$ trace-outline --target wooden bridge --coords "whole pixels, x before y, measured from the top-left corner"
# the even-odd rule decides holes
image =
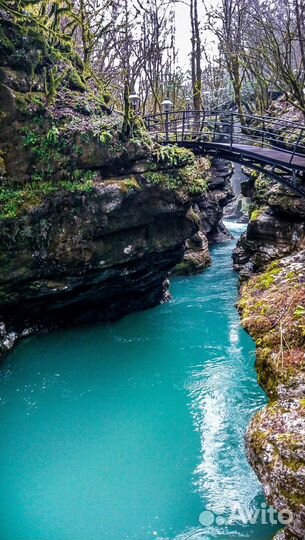
[[[213,112],[185,110],[169,112],[146,116],[145,121],[148,130],[151,134],[152,138],[161,144],[176,144],[190,149],[197,155],[214,155],[231,161],[240,163],[252,169],[262,172],[305,197],[305,125],[268,117],[244,115],[242,119],[240,114],[229,112]]]

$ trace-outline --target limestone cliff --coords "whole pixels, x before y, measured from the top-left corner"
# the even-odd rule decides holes
[[[271,261],[292,253],[305,245],[305,200],[288,189],[262,175],[254,173],[248,182],[243,185],[243,191],[252,201],[249,224],[247,230],[238,243],[233,255],[234,267],[240,274],[242,280],[246,279],[254,273],[262,269]]]
[[[194,233],[197,227],[188,211],[190,203],[189,197],[149,184],[140,178],[135,182],[111,179],[107,182],[95,183],[91,191],[75,193],[59,192],[47,198],[38,206],[16,218],[2,221],[0,235],[1,241],[0,318],[3,323],[2,332],[6,340],[4,347],[9,347],[16,336],[36,329],[98,320],[111,321],[133,310],[151,306],[163,300],[166,293],[166,279],[169,271],[183,256],[185,240]]]
[[[170,271],[182,260],[187,240],[194,245],[199,237],[204,254],[209,258],[206,236],[198,232],[202,222],[206,233],[217,234],[222,215],[222,197],[215,187],[216,176],[210,173],[210,162],[205,159],[197,161],[190,151],[173,147],[162,148],[151,141],[140,119],[134,116],[130,120],[131,129],[128,135],[122,130],[122,116],[107,107],[109,96],[94,78],[90,78],[77,54],[66,47],[55,47],[45,42],[38,31],[30,26],[21,29],[0,9],[0,261],[0,352],[8,351],[18,337],[42,329],[100,320],[111,321],[133,310],[146,308],[167,299],[167,279]]]
[[[232,238],[222,221],[225,206],[234,198],[230,181],[232,174],[232,164],[226,160],[213,158],[208,170],[205,170],[207,182],[207,189],[193,204],[192,209],[199,227],[199,231],[186,242],[186,249],[183,260],[175,269],[174,273],[180,275],[182,274],[187,275],[201,272],[213,262],[209,250],[209,245],[214,243],[227,241]],[[205,169],[207,165],[207,160],[201,158],[198,162],[199,168]]]
[[[246,436],[246,443],[249,460],[261,481],[269,502],[279,511],[289,510],[292,518],[284,532],[280,533],[278,539],[302,540],[305,535],[305,393],[305,358],[304,353],[305,337],[305,252],[304,250],[270,264],[264,272],[250,279],[242,288],[242,293],[239,305],[242,317],[242,324],[255,340],[257,345],[257,367],[259,382],[270,398],[270,404],[257,414],[252,421]]]
[[[260,479],[269,502],[279,511],[288,510],[290,519],[285,530],[278,533],[276,540],[300,540],[305,538],[305,446],[304,442],[305,428],[304,400],[305,394],[305,321],[304,317],[305,311],[305,200],[288,189],[262,175],[246,170],[248,181],[242,185],[242,193],[250,199],[250,220],[246,232],[241,238],[233,255],[234,268],[240,272],[242,286],[239,307],[244,327],[254,339],[257,347],[256,364],[259,382],[269,397],[270,404],[254,416],[246,435],[246,445],[249,461]],[[280,120],[288,109],[280,99],[276,108],[281,137],[285,137]]]

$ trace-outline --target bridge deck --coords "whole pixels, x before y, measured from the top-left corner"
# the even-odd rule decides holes
[[[218,148],[233,153],[243,154],[246,156],[253,157],[253,158],[257,157],[259,161],[264,161],[268,163],[272,162],[272,163],[281,165],[300,170],[305,170],[305,156],[297,155],[292,156],[292,154],[283,150],[279,150],[268,148],[264,148],[256,146],[234,144],[231,146],[227,143],[218,143],[215,142],[211,143],[203,143],[206,148],[216,149]]]

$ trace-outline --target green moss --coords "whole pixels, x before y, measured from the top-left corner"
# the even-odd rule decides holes
[[[287,459],[288,458],[284,459],[282,456],[283,465],[284,463],[285,467],[286,467],[294,472],[298,472],[301,468],[304,468],[304,464],[302,461],[295,459],[291,458]]]
[[[77,70],[75,68],[71,67],[68,77],[69,83],[69,87],[73,90],[84,92],[86,89],[86,85],[84,81],[81,77]]]
[[[251,447],[254,451],[256,455],[260,455],[264,449],[268,438],[269,432],[260,430],[255,430],[255,429],[251,432],[250,441]]]
[[[183,274],[187,273],[190,268],[190,263],[185,261],[183,261],[179,263],[175,266],[175,273],[184,275]]]
[[[4,164],[3,154],[1,150],[0,151],[0,178],[4,176],[6,173],[5,162]]]
[[[144,175],[147,181],[153,184],[159,185],[170,190],[187,193],[191,195],[199,195],[205,192],[208,186],[207,181],[203,179],[196,165],[192,165],[179,169],[174,169],[170,171],[162,172],[149,172]]]
[[[258,174],[255,179],[255,198],[256,202],[261,204],[265,203],[270,190],[270,186],[272,183],[272,181],[266,179],[262,174]]]
[[[266,208],[267,207],[259,207],[261,208],[256,208],[253,210],[252,210],[250,218],[251,221],[257,221],[264,212],[265,212]]]
[[[29,127],[28,127],[23,130],[23,143],[25,147],[29,148],[34,159],[32,176],[38,175],[41,179],[52,179],[54,175],[54,171],[60,168],[65,169],[70,160],[70,156],[66,151],[66,141],[63,132],[55,125],[51,125],[47,132],[42,132],[39,123],[37,126],[33,124]],[[48,126],[44,124],[44,129]]]
[[[167,164],[171,166],[178,167],[183,167],[189,165],[195,165],[195,156],[190,150],[176,146],[165,146],[159,148],[156,153],[156,159],[159,164]]]
[[[7,55],[11,54],[15,52],[15,48],[13,43],[7,36],[4,31],[2,27],[0,25],[0,54],[7,54]]]
[[[142,188],[141,187],[135,177],[130,177],[130,178],[122,180],[120,180],[120,186],[122,191],[127,193],[134,190],[139,190]]]
[[[100,133],[100,137],[99,137],[102,144],[107,145],[108,145],[112,142],[113,136],[109,131],[104,130]]]
[[[42,204],[45,197],[63,190],[71,193],[92,191],[94,187],[94,181],[92,177],[92,173],[88,174],[84,173],[83,179],[74,181],[72,180],[65,180],[57,183],[49,181],[32,182],[32,183],[22,187],[8,187],[0,189],[0,220],[19,217],[24,213]]]
[[[288,502],[289,506],[292,511],[299,511],[301,507],[305,506],[304,505],[304,495],[303,493],[299,494],[292,490],[287,490],[281,487],[280,492],[280,496]]]
[[[35,45],[35,49],[41,50],[44,55],[48,54],[49,49],[50,51],[50,46],[49,46],[45,37],[40,27],[30,26],[28,26],[23,28],[27,35]]]
[[[45,106],[45,95],[41,92],[33,92],[23,93],[15,91],[15,101],[17,109],[22,113],[28,115],[32,116],[32,115],[37,113],[39,110],[43,110]]]
[[[195,272],[196,266],[202,266],[196,261],[189,260],[187,261],[183,261],[177,264],[174,269],[174,275],[187,275],[192,274]]]
[[[258,276],[255,287],[257,289],[265,290],[270,288],[275,282],[275,277],[281,273],[281,267],[280,267],[278,262],[274,261],[272,265],[268,266],[266,270],[262,274]]]

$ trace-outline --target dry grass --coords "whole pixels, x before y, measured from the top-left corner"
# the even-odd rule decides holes
[[[272,393],[279,382],[284,383],[296,378],[301,371],[305,373],[305,289],[304,285],[305,271],[302,264],[295,264],[294,258],[288,258],[279,263],[272,263],[263,273],[252,278],[242,289],[242,295],[239,306],[242,316],[242,323],[244,327],[255,340],[257,345],[257,362],[260,379],[264,387]]]

